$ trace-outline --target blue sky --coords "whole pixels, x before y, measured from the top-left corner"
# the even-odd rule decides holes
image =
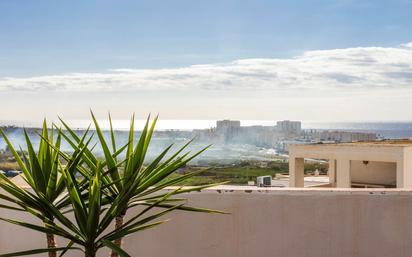
[[[159,113],[163,119],[219,119],[223,118],[272,120],[281,119],[294,119],[318,121],[361,121],[412,120],[412,40],[412,0],[345,0],[231,1],[223,0],[125,1],[121,0],[77,1],[47,1],[1,0],[0,5],[0,96],[3,106],[19,106],[13,109],[0,108],[1,120],[34,120],[46,116],[53,119],[58,115],[72,119],[88,118],[88,108],[93,108],[98,115],[104,115],[110,110],[115,118],[126,119],[133,111],[141,118],[150,112]]]
[[[41,0],[37,1],[5,0],[0,2],[0,76],[21,76],[73,72],[98,71],[115,68],[153,68],[176,67],[194,64],[225,62],[237,59],[256,58],[291,57],[307,50],[343,48],[361,46],[393,46],[411,41],[412,9],[412,1],[403,0],[385,1],[317,0],[305,1],[219,0],[197,1],[190,0],[158,1],[154,0],[146,1],[101,0],[97,1],[67,1]]]

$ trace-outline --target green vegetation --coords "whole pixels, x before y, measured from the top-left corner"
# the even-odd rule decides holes
[[[0,170],[5,171],[15,170],[19,170],[19,167],[16,161],[0,161]]]
[[[192,185],[203,185],[212,183],[216,183],[228,181],[229,184],[245,185],[250,180],[256,181],[256,177],[266,175],[270,175],[274,177],[277,173],[288,173],[288,163],[278,163],[274,167],[266,166],[267,167],[262,167],[250,165],[246,166],[234,166],[212,167],[209,168],[203,167],[187,166],[184,170],[179,172],[172,175],[171,178],[180,177],[189,172],[198,171],[202,171],[198,175],[194,176],[186,181],[187,184]]]
[[[56,209],[62,209],[68,206],[64,202],[64,197],[59,201],[55,201],[64,193],[65,185],[61,175],[58,179],[59,151],[61,139],[60,134],[55,141],[52,133],[49,135],[45,120],[44,120],[39,147],[37,153],[34,149],[31,141],[25,129],[24,132],[27,148],[27,154],[23,152],[20,156],[11,143],[1,128],[0,133],[3,137],[8,147],[22,172],[27,183],[33,190],[33,193],[22,189],[9,180],[5,175],[0,174],[1,181],[0,186],[3,190],[10,194],[13,198],[4,195],[0,195],[1,198],[9,202],[17,204],[17,208],[13,206],[1,206],[16,211],[31,212],[36,213],[36,217],[40,219],[45,225],[55,225],[53,212],[49,208],[45,206],[44,201],[53,204]],[[47,248],[52,249],[56,248],[55,234],[46,232]],[[56,257],[57,254],[55,250],[48,251],[49,257]]]
[[[288,163],[281,161],[274,161],[265,163],[249,161],[243,161],[243,162],[229,166],[219,166],[205,167],[189,166],[171,176],[171,178],[182,176],[188,172],[201,171],[199,174],[185,181],[187,185],[203,185],[213,183],[217,183],[226,181],[230,184],[239,185],[245,185],[249,181],[256,181],[256,177],[267,175],[274,177],[278,174],[288,174]],[[325,174],[328,168],[328,163],[310,162],[305,162],[305,174],[312,174],[317,168],[321,173]]]
[[[184,185],[196,186],[197,185],[204,185],[212,183],[227,182],[234,185],[245,185],[249,181],[255,181],[257,176],[270,175],[274,177],[277,173],[288,174],[288,163],[283,161],[260,162],[248,161],[244,161],[231,165],[221,165],[214,163],[209,166],[193,166],[189,165],[170,175],[168,179],[180,177],[191,172],[200,172],[184,181]],[[305,162],[305,174],[312,174],[317,168],[321,174],[326,174],[328,167],[328,163],[312,162]],[[15,166],[18,164],[11,162],[11,165]],[[100,160],[104,160],[104,158],[99,158]],[[2,164],[0,161],[0,167]],[[183,185],[181,182],[179,185]]]
[[[4,133],[2,134],[31,189],[21,188],[3,175],[0,185],[9,194],[0,196],[5,203],[0,206],[14,211],[26,213],[40,219],[45,224],[39,225],[37,221],[33,223],[1,217],[0,220],[40,232],[50,236],[58,236],[69,241],[66,247],[57,247],[50,245],[46,248],[36,249],[1,255],[2,257],[13,256],[24,256],[48,252],[52,253],[61,252],[60,257],[70,250],[78,250],[83,252],[85,257],[95,257],[98,250],[102,248],[112,249],[112,256],[130,257],[121,247],[121,240],[126,236],[161,224],[167,221],[158,219],[175,210],[210,213],[223,213],[215,210],[204,209],[186,205],[186,199],[175,196],[193,191],[197,191],[217,184],[186,188],[178,187],[172,190],[162,190],[167,187],[181,184],[199,172],[192,172],[173,178],[168,177],[185,165],[207,148],[193,154],[184,152],[190,142],[166,159],[166,155],[172,146],[167,147],[152,161],[145,166],[145,157],[156,122],[156,118],[149,128],[149,117],[136,145],[134,142],[134,120],[132,116],[128,143],[120,148],[116,148],[114,133],[111,129],[111,142],[107,143],[103,137],[96,120],[92,114],[100,144],[104,152],[104,160],[99,160],[93,153],[89,144],[93,135],[88,136],[87,130],[80,138],[67,127],[68,135],[64,134],[59,128],[56,143],[47,134],[47,128],[42,131],[40,148],[36,153],[26,135],[27,149],[20,157]],[[73,152],[69,154],[59,151],[60,138],[64,139],[73,147]],[[68,193],[58,200],[55,196],[64,191]],[[136,212],[125,217],[127,211],[135,208]],[[75,219],[70,221],[68,214],[74,215]],[[125,157],[119,158],[123,152]]]
[[[16,160],[12,155],[10,151],[9,147],[7,147],[8,151],[6,151],[0,152],[0,170],[4,171],[15,170],[19,170],[19,166],[16,161]]]
[[[312,161],[310,162],[305,162],[304,168],[305,174],[313,172],[316,170],[317,170],[322,174],[326,174],[326,173],[328,169],[328,163],[324,163]]]

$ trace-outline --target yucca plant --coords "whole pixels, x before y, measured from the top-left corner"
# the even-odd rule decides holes
[[[20,146],[20,155],[1,128],[0,132],[23,173],[22,175],[24,179],[30,187],[29,189],[24,189],[14,183],[4,175],[0,173],[0,187],[9,194],[8,195],[0,194],[0,198],[9,203],[0,206],[0,207],[18,211],[28,212],[33,214],[44,222],[44,224],[54,224],[54,214],[43,204],[46,202],[54,203],[63,194],[65,187],[63,180],[58,174],[59,151],[61,139],[60,134],[54,141],[53,134],[53,129],[49,135],[46,120],[44,120],[40,137],[40,141],[38,151],[35,151],[31,140],[25,128],[24,133],[27,149],[23,150]],[[56,248],[56,241],[53,233],[46,233],[47,243],[47,247],[51,249]],[[56,257],[56,251],[51,250],[48,257]],[[57,208],[63,208],[66,206],[56,203]],[[49,145],[49,141],[53,143],[53,147]]]
[[[157,118],[149,129],[149,118],[136,145],[134,147],[134,119],[132,119],[128,143],[117,150],[114,132],[111,125],[112,153],[95,118],[91,115],[96,127],[96,131],[104,153],[104,160],[99,160],[88,146],[91,138],[86,139],[87,130],[81,138],[62,121],[69,135],[61,134],[74,149],[73,153],[69,155],[59,150],[52,141],[46,140],[51,148],[58,151],[61,158],[57,158],[58,168],[67,191],[67,198],[59,201],[60,206],[70,204],[72,213],[75,217],[74,222],[67,218],[67,210],[60,209],[56,204],[43,197],[39,197],[43,210],[51,215],[56,221],[45,220],[43,226],[11,219],[1,218],[2,220],[47,234],[60,236],[69,240],[69,244],[65,247],[36,249],[0,255],[4,257],[13,256],[24,256],[37,253],[62,251],[61,256],[69,250],[82,250],[87,257],[96,256],[97,251],[105,246],[111,249],[112,255],[129,256],[121,247],[121,239],[130,234],[162,224],[165,220],[157,219],[174,210],[194,211],[212,213],[224,213],[217,211],[185,206],[185,199],[172,197],[176,195],[202,189],[213,185],[186,188],[178,187],[164,191],[163,188],[181,183],[197,173],[187,174],[173,179],[165,180],[172,173],[185,165],[205,149],[192,155],[188,153],[180,155],[190,142],[169,157],[164,158],[172,146],[168,147],[148,164],[144,164],[145,157]],[[29,213],[38,217],[43,217],[41,210],[20,207]],[[136,213],[123,218],[127,211],[136,207],[140,207]],[[63,159],[68,163],[64,166],[59,159]],[[112,223],[116,223],[115,228],[109,229]],[[118,157],[125,151],[124,158]],[[76,177],[79,172],[82,176]]]
[[[75,151],[68,161],[67,165],[63,167],[61,163],[58,164],[65,182],[65,188],[68,193],[68,198],[72,208],[72,212],[75,218],[75,223],[66,217],[67,212],[61,211],[51,202],[43,198],[41,202],[44,207],[58,222],[45,222],[45,226],[39,226],[33,223],[23,222],[11,219],[1,218],[4,221],[34,230],[40,232],[48,234],[58,235],[69,240],[69,244],[65,247],[50,249],[52,248],[34,249],[0,255],[1,257],[16,256],[23,256],[45,252],[56,251],[62,251],[62,255],[68,250],[79,250],[83,251],[86,257],[94,257],[99,249],[106,246],[114,249],[123,256],[129,256],[127,253],[113,246],[114,244],[110,241],[112,237],[116,237],[115,231],[103,234],[109,224],[113,221],[107,213],[107,209],[102,204],[103,200],[102,193],[105,189],[102,182],[102,176],[104,176],[102,165],[98,162],[95,170],[92,170],[93,174],[90,178],[87,190],[83,190],[81,185],[75,176],[78,165],[80,165],[84,148],[79,151]],[[130,221],[129,226],[117,232],[126,235],[161,223],[157,222],[149,225],[144,225],[146,221],[149,222],[154,219],[161,216],[159,213],[148,220],[146,218],[138,220],[141,215],[135,215]],[[41,215],[38,211],[34,210],[29,213],[36,216]],[[114,202],[112,206],[117,206]]]
[[[153,120],[149,128],[150,116],[149,116],[138,140],[136,146],[134,143],[135,139],[134,122],[134,114],[131,119],[127,144],[118,149],[116,145],[115,136],[111,118],[109,113],[110,135],[110,142],[108,143],[94,114],[91,112],[92,118],[100,144],[104,154],[104,162],[107,167],[108,175],[102,179],[102,183],[108,187],[104,192],[104,196],[105,202],[114,202],[123,192],[127,192],[126,197],[125,195],[115,208],[109,208],[110,215],[115,221],[115,229],[119,229],[123,227],[124,223],[124,217],[130,208],[138,206],[150,206],[155,203],[157,207],[165,208],[167,211],[171,208],[187,211],[206,212],[210,213],[218,211],[181,205],[176,206],[171,203],[176,199],[169,199],[170,196],[196,191],[209,187],[217,185],[218,184],[207,185],[175,190],[171,195],[165,192],[161,192],[164,188],[182,183],[200,172],[193,172],[176,178],[165,180],[177,170],[183,167],[191,160],[206,150],[209,146],[192,155],[188,152],[179,156],[187,147],[192,142],[190,141],[170,156],[163,161],[171,149],[173,144],[164,149],[153,161],[145,165],[145,159],[158,117]],[[65,139],[73,146],[81,142],[81,138],[61,119],[62,123],[70,135],[64,135]],[[96,169],[98,160],[92,152],[86,148],[83,157],[86,164],[92,169]],[[114,241],[116,248],[121,248],[123,237],[119,237]],[[119,253],[112,249],[111,257],[117,257]],[[123,152],[124,157],[120,158],[116,157]],[[167,195],[168,199],[162,199]]]

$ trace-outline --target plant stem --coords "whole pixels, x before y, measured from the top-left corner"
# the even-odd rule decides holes
[[[122,215],[117,217],[116,216],[115,223],[115,229],[117,229],[123,225],[124,215]],[[116,239],[114,242],[120,249],[122,245],[122,238],[118,238],[120,239]],[[118,253],[112,250],[111,253],[111,257],[118,257]]]
[[[85,255],[85,257],[96,257],[96,251],[92,250],[86,250]]]
[[[48,248],[56,248],[57,246],[56,239],[55,241],[55,236],[56,235],[47,233],[46,235],[47,245]],[[45,227],[47,222],[48,223],[54,224],[53,218],[45,218],[44,223]],[[57,257],[57,252],[55,251],[50,251],[49,253],[48,251],[48,256],[51,257]]]
[[[48,234],[46,235],[47,239],[47,247],[50,248],[56,248],[56,244],[55,237],[53,234]],[[57,255],[56,251],[52,251],[48,253],[48,256],[51,257],[56,257]]]

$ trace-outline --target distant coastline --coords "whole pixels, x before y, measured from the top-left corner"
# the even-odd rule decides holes
[[[302,121],[302,129],[327,130],[341,130],[357,132],[372,132],[384,138],[412,138],[412,121],[405,121],[397,122],[393,121],[389,122],[320,122]],[[205,129],[215,127],[216,120],[159,120],[157,126],[157,130],[163,131],[172,130],[191,131],[195,129]],[[36,122],[28,121],[0,121],[0,127],[12,127],[41,128],[41,120]],[[267,120],[240,120],[243,127],[244,126],[256,125],[269,126],[275,125],[275,121]],[[85,130],[90,123],[88,120],[68,120],[67,122],[74,128],[77,130]],[[129,129],[128,128],[130,120],[113,120],[115,129],[120,131]],[[145,120],[136,120],[136,131],[140,130],[144,125]],[[103,119],[101,123],[103,129],[109,129],[109,123]]]

